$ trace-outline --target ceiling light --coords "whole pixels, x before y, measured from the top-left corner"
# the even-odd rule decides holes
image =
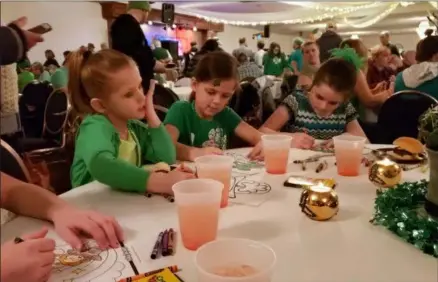
[[[195,25],[193,28],[193,31],[197,32],[195,31],[197,31],[197,27]]]
[[[152,21],[148,21],[148,25],[153,25],[153,22]]]
[[[172,27],[174,29],[177,27],[176,24],[173,24]]]

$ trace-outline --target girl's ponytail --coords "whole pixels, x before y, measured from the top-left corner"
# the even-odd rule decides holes
[[[77,51],[69,55],[68,70],[68,91],[70,98],[70,102],[72,106],[78,113],[83,114],[90,114],[94,112],[90,104],[91,99],[85,90],[82,80],[82,72],[88,58],[91,54],[88,52],[83,52]]]

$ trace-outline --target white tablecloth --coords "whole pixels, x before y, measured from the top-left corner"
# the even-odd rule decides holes
[[[173,91],[179,96],[180,100],[187,100],[188,102],[191,93],[192,91],[191,87],[173,87],[172,90]]]
[[[340,213],[331,220],[326,222],[312,221],[302,214],[298,205],[301,189],[286,188],[282,185],[287,175],[277,176],[263,175],[263,180],[271,185],[273,194],[269,200],[257,207],[234,204],[221,210],[219,237],[240,237],[261,241],[275,249],[278,259],[272,282],[320,282],[324,281],[351,282],[438,282],[437,259],[425,254],[382,227],[370,225],[376,189],[367,179],[366,168],[362,169],[360,176],[351,178],[337,176],[333,158],[329,160],[330,168],[317,175],[311,167],[303,173],[297,165],[289,164],[290,174],[324,177],[334,177],[338,182],[337,190],[340,202]],[[137,266],[140,272],[152,270],[161,267],[176,264],[183,269],[181,276],[185,281],[195,282],[194,252],[186,250],[178,237],[176,255],[151,261],[149,256],[158,233],[167,228],[178,228],[176,209],[175,205],[160,197],[146,198],[142,196],[114,191],[98,183],[92,183],[64,194],[63,198],[82,207],[91,208],[116,216],[126,231],[126,243],[133,246],[142,262]],[[4,226],[1,231],[2,242],[22,233],[34,230],[43,224],[40,221],[21,217],[14,220]],[[416,170],[404,173],[403,181],[415,181],[428,176]],[[292,159],[303,159],[313,153],[296,150],[291,150]],[[234,152],[245,154],[247,150],[241,149]]]

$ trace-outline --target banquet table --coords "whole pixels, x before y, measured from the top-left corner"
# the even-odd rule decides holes
[[[191,93],[192,91],[191,87],[183,86],[179,87],[174,87],[173,86],[172,91],[177,94],[181,101],[182,100],[188,101]]]
[[[272,282],[310,281],[315,282],[329,281],[346,282],[438,282],[438,268],[437,259],[423,253],[410,244],[403,241],[383,227],[371,225],[369,221],[372,216],[376,189],[367,178],[367,170],[364,166],[359,177],[342,177],[337,175],[334,157],[327,158],[329,168],[318,174],[311,168],[303,172],[298,165],[293,164],[291,160],[302,159],[320,153],[295,149],[291,149],[287,175],[274,176],[261,172],[260,177],[272,187],[270,198],[258,206],[252,206],[234,203],[221,210],[218,237],[223,238],[235,237],[256,240],[264,243],[273,248],[277,257]],[[144,272],[170,265],[177,265],[183,269],[179,276],[187,282],[196,282],[195,253],[184,248],[178,235],[176,255],[155,260],[149,259],[157,234],[167,228],[175,228],[178,232],[178,219],[175,205],[158,196],[151,198],[115,191],[97,182],[94,182],[63,194],[62,198],[80,207],[91,208],[116,217],[126,232],[125,244],[133,246],[140,262],[136,264],[139,271]],[[334,177],[338,183],[336,190],[339,196],[340,207],[339,213],[329,221],[321,222],[311,220],[302,213],[298,205],[301,189],[284,187],[283,183],[288,175],[304,175],[312,177]],[[1,231],[2,242],[23,233],[32,231],[46,223],[33,219],[19,217],[4,225]],[[419,170],[403,172],[403,181],[415,181],[429,177],[428,173],[424,173]],[[231,150],[237,154],[246,155],[250,149]],[[59,238],[51,231],[48,236]]]

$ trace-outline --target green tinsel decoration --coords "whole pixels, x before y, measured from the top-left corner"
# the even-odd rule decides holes
[[[355,49],[350,47],[347,45],[343,48],[336,48],[332,50],[331,49],[331,54],[332,58],[340,58],[345,60],[349,62],[354,65],[357,71],[358,71],[363,67],[364,63],[363,59],[356,53]]]
[[[417,182],[408,182],[400,184],[390,189],[383,191],[377,190],[377,196],[375,202],[375,214],[371,222],[376,225],[382,225],[388,229],[427,254],[438,257],[438,221],[434,219],[426,213],[420,212],[424,204],[427,191],[428,182],[424,180]]]

